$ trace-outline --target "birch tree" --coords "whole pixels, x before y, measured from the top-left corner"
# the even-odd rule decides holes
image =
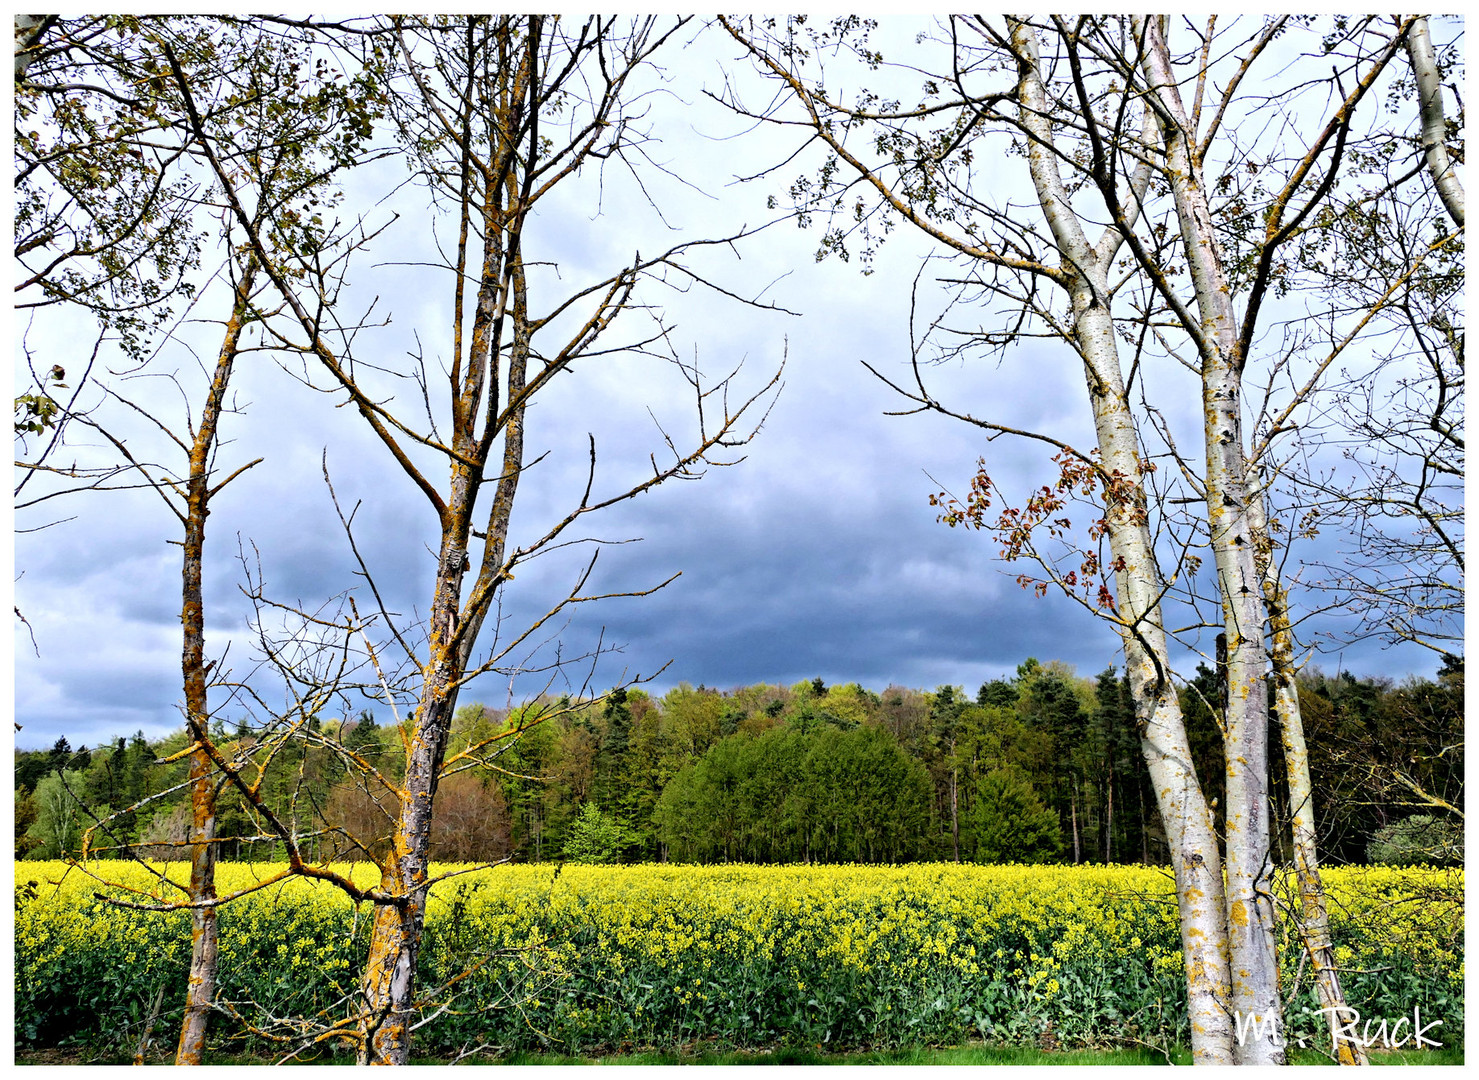
[[[1050,323],[1080,355],[1093,411],[1098,454],[1083,454],[1051,436],[1028,434],[1057,448],[1065,461],[1086,469],[1090,485],[1105,483],[1104,529],[1116,593],[1111,618],[1122,640],[1144,751],[1173,857],[1194,1049],[1200,1062],[1231,1062],[1232,1035],[1225,997],[1229,976],[1220,856],[1209,809],[1197,780],[1174,685],[1160,604],[1165,585],[1155,550],[1143,479],[1147,473],[1111,313],[1109,275],[1125,238],[1116,228],[1103,228],[1097,240],[1089,237],[1090,222],[1075,211],[1059,169],[1034,32],[1023,22],[1012,23],[1010,44],[994,30],[979,25],[963,31],[997,49],[1018,75],[1015,85],[1000,76],[989,89],[973,90],[952,104],[964,114],[928,142],[947,152],[960,132],[972,130],[976,114],[1013,102],[1025,138],[1022,143],[1048,235],[1017,226],[963,189],[964,181],[945,175],[922,145],[918,174],[891,182],[852,153],[844,140],[849,121],[900,121],[944,110],[931,101],[917,109],[849,110],[810,90],[799,73],[781,59],[785,49],[764,50],[755,37],[726,21],[725,25],[762,67],[801,103],[806,124],[837,158],[852,168],[891,209],[952,250],[994,268],[1021,274],[1032,313],[1043,311],[1035,296],[1038,281],[1063,290],[1070,305],[1067,318]],[[937,191],[953,185],[982,223],[979,229],[952,230],[910,193],[934,184]],[[1150,178],[1149,165],[1138,165],[1121,177],[1123,203],[1137,208]],[[922,407],[952,412],[929,395],[921,379],[914,388],[899,388]],[[964,413],[970,421],[993,433],[1019,433],[1008,424]],[[957,56],[950,76],[959,87],[975,65],[968,56]],[[904,134],[894,162],[907,161],[917,146]],[[984,486],[970,509],[986,510],[991,496]],[[1144,115],[1119,119],[1143,129],[1149,119]],[[1012,287],[993,283],[991,288],[1010,293]]]
[[[1449,133],[1442,93],[1442,79],[1433,46],[1426,16],[1418,16],[1412,20],[1406,34],[1406,46],[1417,85],[1421,123],[1421,137],[1424,154],[1434,187],[1439,194],[1450,217],[1461,230],[1464,226],[1464,192],[1462,183],[1450,159],[1447,147]]]
[[[873,254],[894,221],[908,221],[953,254],[965,272],[949,279],[956,301],[981,303],[987,327],[959,332],[941,315],[929,330],[942,354],[1002,353],[1042,334],[1070,343],[1082,362],[1096,436],[1095,453],[1083,453],[1051,433],[1028,431],[936,398],[916,352],[912,381],[888,380],[917,407],[960,417],[992,433],[1024,436],[1054,445],[1059,476],[1021,506],[990,514],[999,492],[983,468],[965,498],[937,494],[946,522],[992,528],[1007,558],[1034,558],[1043,576],[1018,578],[1041,591],[1055,584],[1115,624],[1125,644],[1143,742],[1176,867],[1196,1060],[1269,1063],[1283,1060],[1269,857],[1265,608],[1257,500],[1263,494],[1250,458],[1244,380],[1264,316],[1292,280],[1288,253],[1341,174],[1355,114],[1401,47],[1407,24],[1339,20],[1321,44],[1338,62],[1326,105],[1307,115],[1253,94],[1249,86],[1295,23],[1277,18],[1248,32],[1218,25],[1177,27],[1187,44],[1173,52],[1165,19],[948,19],[935,37],[942,61],[911,53],[902,65],[923,75],[912,107],[881,74],[851,102],[829,96],[829,68],[856,59],[876,72],[888,66],[857,19],[814,30],[799,21],[725,25],[780,92],[764,118],[798,128],[827,155],[818,177],[797,180],[790,193],[799,206],[828,216],[823,252]],[[1177,635],[1221,632],[1227,703],[1221,714],[1227,775],[1227,893],[1209,808],[1191,765],[1179,709],[1162,695],[1174,676],[1165,639],[1172,598],[1191,604],[1192,623]],[[1200,399],[1200,454],[1187,451],[1167,415],[1187,406],[1170,394],[1178,363]],[[1001,162],[1022,157],[1040,218],[1026,216]],[[1088,539],[1070,543],[1067,509],[1076,498],[1097,504]],[[1211,552],[1212,595],[1202,598],[1199,547]],[[1146,440],[1173,469],[1158,476]],[[1235,181],[1240,168],[1258,176],[1250,185]],[[1242,135],[1244,124],[1263,125],[1258,138]],[[1205,600],[1218,615],[1196,614]]]

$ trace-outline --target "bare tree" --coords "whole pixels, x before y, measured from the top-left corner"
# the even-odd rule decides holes
[[[220,243],[229,313],[214,366],[201,365],[205,388],[197,396],[168,364],[170,352],[189,349],[170,326],[153,354],[140,358],[139,322],[117,324],[118,313],[94,299],[99,289],[128,287],[152,320],[168,316],[168,295],[151,275],[160,269],[193,265],[199,226],[221,207],[211,205],[211,183],[189,178],[186,167],[196,146],[183,101],[199,97],[207,104],[199,135],[232,143],[230,159],[238,187],[252,190],[256,225],[280,244],[323,233],[315,206],[334,201],[328,185],[335,173],[357,161],[371,110],[366,81],[347,93],[321,70],[316,80],[301,77],[310,59],[302,34],[282,35],[199,20],[165,20],[60,27],[66,39],[101,40],[47,66],[46,94],[75,71],[94,83],[69,87],[63,132],[92,131],[98,146],[60,141],[35,163],[38,179],[27,195],[36,205],[73,204],[44,226],[54,233],[73,210],[102,227],[94,197],[106,200],[118,194],[67,196],[67,180],[92,169],[100,156],[143,157],[130,140],[147,137],[177,173],[173,190],[150,189],[161,205],[146,204],[109,239],[136,256],[139,266],[123,266],[112,249],[74,246],[67,258],[92,260],[115,279],[93,280],[86,289],[58,287],[57,280],[79,280],[58,256],[33,282],[46,300],[91,310],[103,324],[82,389],[97,401],[54,406],[55,427],[40,457],[25,462],[16,494],[22,508],[66,494],[141,486],[158,494],[181,526],[183,710],[190,739],[190,879],[186,893],[193,920],[191,970],[176,1063],[200,1064],[216,987],[216,798],[222,779],[206,748],[213,715],[210,695],[223,689],[225,673],[207,658],[202,573],[212,498],[261,458],[222,475],[217,456],[223,419],[232,412],[232,374],[244,350],[243,331],[260,316],[257,255],[236,250],[229,226]],[[117,129],[118,115],[89,127],[86,114],[102,99],[112,105],[150,84],[150,135]],[[101,464],[49,464],[50,452],[65,446],[68,423],[100,437],[110,456]],[[126,432],[137,419],[185,459],[184,469],[150,461]],[[131,387],[172,382],[185,404],[181,420],[158,397]],[[181,95],[159,79],[162,64],[179,52],[189,57],[189,75],[180,68]],[[191,297],[190,315],[216,294],[182,278],[177,291]],[[103,342],[124,347],[124,365],[96,361]],[[85,848],[111,834],[114,814],[90,830]],[[139,38],[145,47],[109,48],[107,38]],[[339,262],[332,239],[319,253],[326,266]],[[175,221],[163,233],[151,231],[166,211]],[[39,476],[45,489],[33,495],[25,486]]]
[[[189,450],[189,465],[184,494],[182,573],[183,672],[187,729],[196,743],[209,732],[208,665],[206,661],[202,580],[206,523],[211,497],[238,472],[224,480],[211,476],[217,430],[240,344],[243,325],[248,316],[257,267],[250,257],[235,288],[231,313],[206,401]],[[202,1063],[209,1013],[214,1001],[219,939],[215,906],[203,905],[192,910],[192,954],[185,1014],[175,1063],[198,1064]],[[213,765],[202,748],[191,753],[191,865],[190,898],[198,902],[215,899],[216,823],[216,778]]]
[[[1314,406],[1301,420],[1299,449],[1269,454],[1269,468],[1290,501],[1308,516],[1310,528],[1340,537],[1337,555],[1309,555],[1309,580],[1352,614],[1355,622],[1344,638],[1416,644],[1445,657],[1463,654],[1464,334],[1461,299],[1464,282],[1462,233],[1431,227],[1433,204],[1404,185],[1362,200],[1345,215],[1353,227],[1331,243],[1331,261],[1349,268],[1329,277],[1331,303],[1370,312],[1373,339],[1368,355],[1335,366],[1311,396]],[[1274,446],[1277,416],[1265,441]],[[1338,341],[1329,352],[1346,360]]]
[[[439,781],[488,749],[480,743],[447,760],[447,737],[461,688],[480,673],[529,670],[525,654],[559,612],[602,595],[586,591],[596,557],[578,574],[575,585],[530,626],[477,654],[481,630],[516,568],[538,554],[581,542],[566,537],[585,517],[673,479],[695,478],[759,429],[753,414],[778,382],[780,372],[755,393],[731,403],[729,378],[705,385],[695,365],[667,356],[692,395],[698,427],[687,449],[664,432],[667,462],[652,459],[648,477],[599,493],[593,439],[585,488],[564,513],[518,544],[511,539],[511,513],[528,467],[526,411],[560,374],[620,352],[661,356],[672,333],[657,309],[636,300],[642,282],[706,283],[685,259],[701,244],[731,243],[742,234],[679,245],[546,300],[549,278],[526,250],[534,208],[588,172],[605,168],[637,169],[650,136],[630,103],[656,52],[685,27],[685,21],[590,19],[576,26],[560,19],[474,16],[466,19],[394,19],[395,123],[438,207],[448,206],[457,240],[446,256],[454,312],[443,343],[450,357],[445,385],[436,386],[415,369],[424,427],[376,387],[373,366],[355,358],[352,328],[340,325],[328,291],[300,286],[294,273],[314,281],[314,264],[270,251],[269,239],[237,196],[220,144],[207,137],[199,110],[190,109],[193,128],[267,277],[286,301],[285,323],[267,326],[282,345],[314,355],[331,388],[346,397],[429,505],[440,532],[423,644],[381,609],[395,663],[374,658],[384,672],[404,666],[412,681],[402,780],[385,778],[394,825],[379,887],[359,894],[375,904],[375,920],[354,1035],[363,1062],[404,1063],[418,1001],[414,977],[430,877],[427,867]],[[447,476],[440,484],[417,460],[428,453],[443,461]],[[617,325],[647,322],[623,339]]]
[[[1395,156],[1368,168],[1360,184],[1328,199],[1318,226],[1299,242],[1304,262],[1321,272],[1315,284],[1331,307],[1357,317],[1351,332],[1312,335],[1325,351],[1313,377],[1290,405],[1261,417],[1253,454],[1265,472],[1265,492],[1281,488],[1288,522],[1302,516],[1303,527],[1260,530],[1259,549],[1285,566],[1264,576],[1278,712],[1288,771],[1295,860],[1304,913],[1302,921],[1324,1007],[1340,1004],[1327,990],[1333,964],[1313,836],[1315,805],[1295,679],[1297,669],[1293,614],[1280,577],[1292,572],[1290,552],[1299,535],[1337,534],[1341,560],[1311,559],[1299,575],[1357,618],[1355,628],[1339,638],[1419,644],[1441,654],[1445,669],[1461,666],[1464,556],[1462,518],[1463,461],[1462,190],[1448,157],[1438,69],[1425,17],[1409,24],[1404,38],[1418,94],[1419,131],[1412,135],[1407,104],[1387,106],[1398,122],[1388,136],[1390,146],[1412,145],[1412,157]],[[1335,752],[1369,774],[1373,784],[1463,816],[1461,811],[1419,783],[1399,764],[1346,745]],[[1281,449],[1281,437],[1298,425],[1299,446]],[[1359,1046],[1339,1043],[1340,1058],[1363,1055]],[[1434,194],[1460,229],[1446,229]],[[1370,356],[1350,357],[1358,341]],[[1417,181],[1426,170],[1432,192]]]

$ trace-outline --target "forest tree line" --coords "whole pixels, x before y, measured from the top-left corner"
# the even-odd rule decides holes
[[[1063,663],[1026,660],[1013,677],[984,682],[971,697],[961,687],[864,689],[857,684],[752,685],[725,692],[685,683],[656,698],[639,689],[617,690],[596,701],[544,698],[510,710],[470,704],[457,711],[448,754],[505,733],[488,765],[450,775],[439,788],[431,857],[442,860],[900,863],[917,860],[996,862],[1164,863],[1169,855],[1138,743],[1127,682],[1113,667],[1088,680]],[[1299,678],[1300,702],[1311,739],[1319,831],[1330,861],[1363,863],[1379,833],[1410,819],[1452,821],[1463,806],[1462,661],[1427,679],[1389,680],[1312,672]],[[153,742],[139,732],[91,749],[59,739],[49,751],[16,751],[16,858],[53,858],[76,852],[84,830],[98,818],[119,815],[91,841],[97,853],[185,858],[190,817],[184,730]],[[294,809],[294,826],[323,857],[354,859],[383,854],[395,811],[325,744],[338,743],[392,776],[405,769],[400,732],[367,710],[342,720],[313,722],[311,738],[284,738],[263,777],[267,791]],[[1181,691],[1198,774],[1219,806],[1223,755],[1217,721],[1219,679],[1205,664]],[[269,860],[281,852],[236,792],[226,790],[219,805],[221,858]],[[1287,862],[1287,793],[1274,784],[1274,851]],[[226,741],[264,738],[244,728],[217,734]],[[1442,832],[1453,859],[1456,827]]]

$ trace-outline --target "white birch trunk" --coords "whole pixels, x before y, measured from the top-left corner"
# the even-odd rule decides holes
[[[1418,17],[1413,22],[1406,37],[1407,48],[1418,87],[1422,144],[1433,183],[1451,217],[1461,230],[1464,226],[1464,189],[1450,160],[1446,147],[1446,128],[1441,83],[1426,17]]]
[[[1019,68],[1018,97],[1023,125],[1033,137],[1028,149],[1031,172],[1040,203],[1065,267],[1074,268],[1068,285],[1073,309],[1075,343],[1083,360],[1103,470],[1135,480],[1133,497],[1109,500],[1105,510],[1111,551],[1115,558],[1118,619],[1145,757],[1166,832],[1176,883],[1194,1059],[1198,1064],[1233,1064],[1233,1034],[1226,1001],[1229,982],[1226,917],[1220,856],[1209,810],[1197,778],[1169,664],[1159,606],[1161,579],[1148,523],[1137,432],[1127,398],[1108,301],[1107,272],[1119,243],[1112,234],[1093,248],[1072,209],[1050,148],[1053,138],[1040,71],[1037,43],[1031,28],[1014,19],[1009,21]]]
[[[54,16],[15,14],[14,19],[14,74],[16,80],[22,80],[35,56],[34,48],[47,27],[49,21]]]
[[[1166,156],[1165,173],[1171,186],[1197,303],[1202,371],[1208,527],[1217,570],[1227,645],[1225,735],[1226,789],[1227,913],[1232,975],[1230,1003],[1235,1019],[1253,1030],[1237,1044],[1240,1064],[1284,1064],[1282,1016],[1270,881],[1269,835],[1267,670],[1260,577],[1255,559],[1241,421],[1243,357],[1239,356],[1236,314],[1214,233],[1191,128],[1180,96],[1158,19],[1135,18],[1137,37],[1143,37],[1142,67],[1158,113]]]
[[[1338,1037],[1340,1027],[1350,1019],[1330,933],[1328,913],[1319,867],[1315,822],[1314,794],[1295,676],[1293,631],[1288,616],[1286,590],[1282,587],[1264,506],[1262,493],[1250,503],[1271,641],[1270,657],[1275,684],[1275,706],[1279,719],[1288,782],[1292,848],[1300,900],[1299,932],[1310,960],[1319,1001],[1336,1047],[1338,1061],[1344,1065],[1369,1065],[1362,1042]]]

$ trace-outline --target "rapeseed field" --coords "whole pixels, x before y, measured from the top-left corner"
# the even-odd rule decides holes
[[[420,973],[425,1023],[417,1032],[418,1047],[432,1053],[474,1046],[578,1052],[607,1048],[685,1046],[703,1042],[739,1047],[790,1045],[885,1048],[958,1042],[970,1038],[1070,1046],[1186,1042],[1185,994],[1170,872],[1144,866],[584,866],[500,866],[451,877],[436,886],[430,899]],[[17,1038],[22,1045],[130,1045],[150,1019],[166,1029],[183,996],[190,949],[189,915],[118,906],[179,898],[187,867],[17,862],[16,952]],[[221,907],[220,1032],[309,1030],[347,1012],[366,950],[370,907],[354,905],[332,886],[293,878]],[[1350,998],[1364,1015],[1442,1019],[1436,1036],[1450,1043],[1463,1038],[1462,872],[1381,867],[1326,870],[1334,935]],[[1290,1029],[1314,1037],[1321,1021],[1297,940],[1287,925],[1282,944]],[[221,864],[217,889],[238,890],[281,869],[270,865]],[[376,872],[364,864],[341,869],[368,885]]]

